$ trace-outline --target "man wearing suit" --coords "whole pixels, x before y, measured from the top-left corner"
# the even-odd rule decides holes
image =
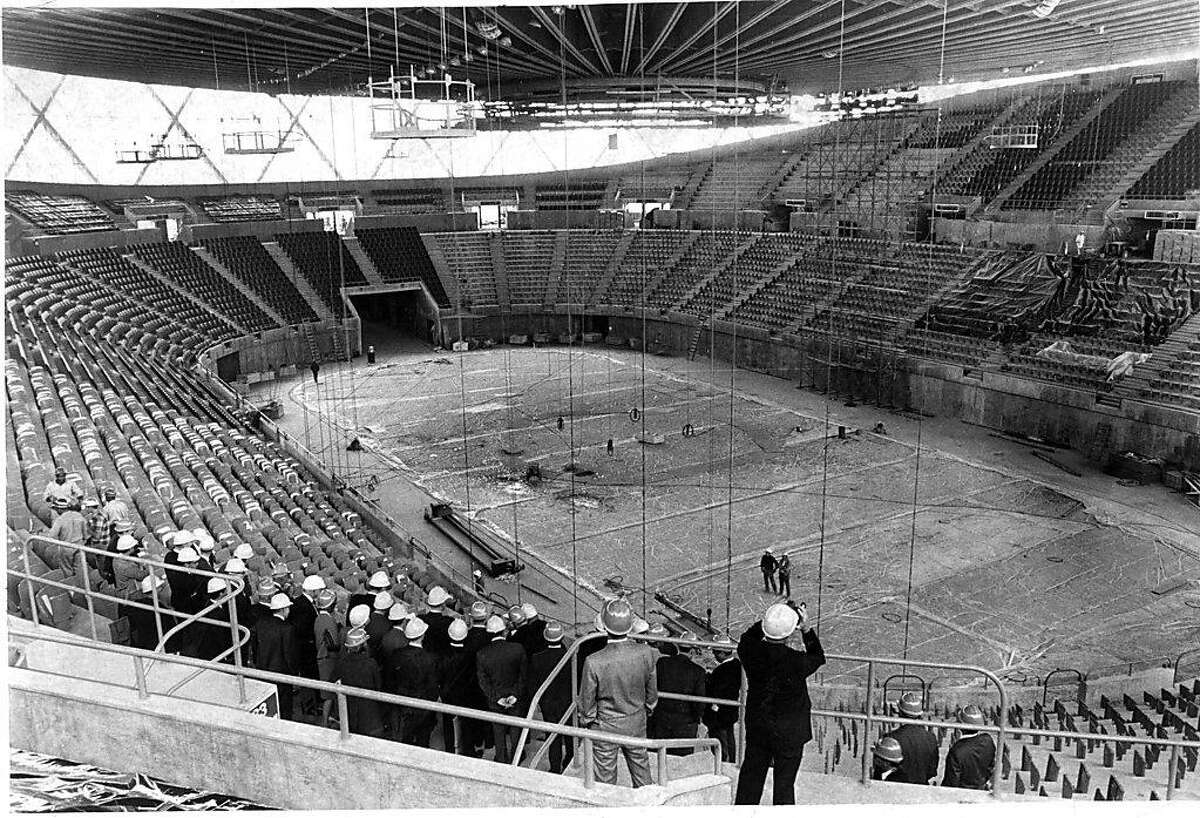
[[[714,649],[713,653],[719,663],[708,676],[706,687],[706,696],[710,698],[734,700],[739,699],[742,680],[742,670],[740,660],[734,655],[732,641],[726,637],[720,641],[730,646],[727,650]],[[734,763],[736,759],[736,733],[734,729],[738,719],[738,707],[730,705],[706,705],[703,721],[707,728],[709,737],[715,738],[720,742],[722,759],[726,763]]]
[[[448,628],[454,617],[447,614],[444,607],[453,599],[441,586],[433,586],[427,595],[426,602],[429,610],[421,617],[428,626],[428,630],[425,637],[425,643],[430,653],[441,654],[448,652],[449,648]]]
[[[902,780],[909,783],[928,784],[936,778],[938,767],[938,741],[929,729],[916,725],[903,725],[881,737],[895,739],[901,751],[902,758],[898,763],[900,779],[893,776],[892,780]],[[923,718],[923,700],[921,694],[914,691],[904,693],[899,702],[898,709],[902,717],[913,719]]]
[[[470,630],[463,619],[454,619],[448,630],[451,649],[440,657],[441,700],[446,704],[477,709],[483,709],[483,700],[476,680],[475,653],[464,644]],[[473,757],[480,756],[476,744],[476,728],[477,720],[458,717],[451,719],[443,717],[443,743],[446,751]]]
[[[563,641],[563,627],[555,621],[545,625],[542,632],[548,647],[532,656],[530,663],[527,698],[531,701],[534,694],[550,675],[566,653]],[[571,704],[571,670],[569,662],[553,679],[544,692],[539,706],[543,721],[558,723]],[[551,773],[560,773],[569,765],[574,753],[573,741],[560,735],[552,738],[548,753]]]
[[[548,643],[544,637],[544,631],[547,623],[540,616],[535,606],[530,603],[524,603],[520,608],[523,620],[516,628],[511,638],[525,648],[527,656],[531,657],[545,649]]]
[[[327,587],[324,579],[318,575],[310,575],[305,577],[302,583],[302,592],[295,597],[289,618],[295,630],[299,655],[299,675],[313,679],[318,678],[315,635],[315,623],[317,615],[315,596]],[[312,689],[302,689],[298,693],[302,711],[315,713],[317,697]]]
[[[372,602],[372,610],[364,630],[368,635],[368,647],[370,654],[378,660],[380,647],[383,637],[392,629],[393,624],[389,617],[389,613],[395,603],[389,592],[378,592]]]
[[[369,654],[368,639],[364,628],[356,627],[347,631],[344,644],[339,652],[331,681],[339,682],[348,687],[376,691],[381,691],[381,677],[379,667]],[[356,734],[382,738],[385,726],[381,703],[371,699],[347,695],[347,729]]]
[[[705,672],[688,657],[689,648],[677,646],[671,643],[659,643],[665,655],[658,659],[656,667],[658,694],[667,692],[701,697],[705,695]],[[649,734],[651,738],[696,738],[704,707],[702,703],[676,700],[660,696],[658,704],[654,711]],[[688,748],[673,748],[666,751],[672,755],[689,755],[695,751]],[[680,638],[695,639],[693,634],[684,632]]]
[[[991,736],[978,730],[985,723],[982,711],[975,705],[968,705],[960,711],[959,720],[963,725],[960,732],[960,737],[947,752],[942,786],[984,790],[990,786],[992,772],[995,761],[995,745]]]
[[[393,653],[390,675],[394,686],[388,691],[402,696],[435,701],[439,698],[439,659],[422,645],[429,626],[420,618],[411,618],[405,623],[404,635],[408,643]],[[434,711],[411,707],[399,707],[400,742],[428,748],[437,717]]]
[[[486,705],[478,683],[475,661],[479,650],[491,642],[491,635],[487,633],[486,625],[489,615],[487,603],[477,600],[469,607],[470,625],[467,634],[463,641],[464,649],[471,657],[471,673],[469,679],[463,682],[472,686],[472,700],[477,703],[471,706],[480,709],[486,709]],[[459,719],[460,734],[464,742],[470,742],[476,757],[482,754],[483,749],[493,746],[493,732],[487,724],[477,719]]]
[[[299,649],[293,625],[287,620],[293,603],[285,593],[275,593],[269,604],[270,615],[259,617],[255,624],[258,669],[279,674],[297,675],[299,666]],[[277,684],[280,716],[285,719],[292,720],[293,686],[288,684]]]
[[[821,643],[805,617],[804,606],[789,602],[770,605],[760,622],[755,623],[741,637],[737,651],[747,678],[746,727],[746,750],[739,777],[735,805],[759,805],[768,767],[774,765],[773,805],[795,804],[795,780],[803,755],[804,744],[811,739],[811,705],[806,679],[826,662]],[[803,633],[804,652],[799,651],[785,644],[798,627]]]
[[[589,656],[585,662],[579,704],[582,724],[590,729],[631,737],[646,737],[648,720],[658,702],[655,661],[650,651],[628,639],[634,620],[632,608],[625,599],[615,599],[606,603],[601,613],[601,621],[609,638],[605,647]],[[646,749],[598,743],[593,748],[596,781],[612,784],[616,782],[618,748],[624,754],[634,788],[652,784]]]
[[[521,701],[526,689],[527,661],[524,649],[518,643],[506,641],[506,627],[503,619],[494,615],[487,620],[486,630],[492,637],[492,641],[481,649],[476,657],[477,678],[489,711],[511,715],[522,715]],[[495,744],[495,761],[502,763],[511,761],[516,732],[515,728],[492,722]]]

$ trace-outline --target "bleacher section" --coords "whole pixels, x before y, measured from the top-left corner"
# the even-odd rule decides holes
[[[366,286],[368,282],[350,253],[336,233],[322,232],[287,233],[277,234],[275,238],[313,289],[335,316],[341,316],[343,312],[340,291],[343,286]]]
[[[574,230],[567,233],[563,272],[557,283],[555,302],[559,304],[586,304],[591,303],[595,288],[612,258],[623,235],[621,231],[611,230]]]
[[[282,315],[289,324],[318,321],[318,317],[300,293],[262,246],[258,239],[251,236],[232,236],[203,240],[203,245],[209,252],[261,298],[265,302]]]
[[[440,307],[449,307],[449,300],[426,249],[419,232],[413,226],[381,229],[359,229],[354,232],[360,245],[379,271],[385,282],[422,282]]]
[[[730,155],[714,161],[707,168],[689,205],[689,209],[694,211],[752,209],[757,209],[761,202],[764,184],[778,172],[787,158],[778,151],[763,153],[747,153]]]
[[[1133,199],[1181,199],[1190,191],[1200,190],[1200,124],[1193,126],[1175,146],[1155,163],[1133,186],[1126,195]]]
[[[239,222],[269,220],[277,220],[283,218],[279,202],[275,198],[259,195],[239,195],[219,198],[200,199],[199,203],[207,215],[215,222]]]
[[[720,231],[703,231],[698,233],[695,240],[647,297],[647,306],[665,311],[681,299],[726,261],[739,243],[749,238],[749,234]]]
[[[414,214],[447,212],[448,208],[444,191],[436,188],[394,188],[392,189],[375,189],[370,192],[378,212],[387,213]]]
[[[493,307],[499,304],[489,236],[484,233],[470,232],[449,234],[432,234],[425,236],[425,240],[433,242],[440,250],[446,259],[451,274],[457,284],[456,289],[463,310],[480,307]],[[460,305],[457,301],[451,306],[457,310]]]
[[[668,261],[684,242],[692,240],[692,234],[682,231],[638,231],[634,238],[606,292],[595,296],[593,302],[624,306],[640,306],[643,292],[656,275],[666,266]]]
[[[54,234],[71,234],[115,229],[115,225],[109,214],[88,199],[78,196],[54,194],[45,194],[29,191],[5,191],[5,198],[7,207],[45,233]]]
[[[551,272],[555,246],[556,234],[550,231],[508,231],[502,234],[504,266],[508,285],[509,303],[513,305],[542,304]]]
[[[567,187],[551,185],[537,186],[535,205],[537,210],[597,210],[608,207],[611,203],[605,201],[604,195],[608,184],[606,180],[569,180]]]

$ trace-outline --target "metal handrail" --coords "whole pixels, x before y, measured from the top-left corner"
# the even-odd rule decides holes
[[[348,698],[353,697],[393,705],[500,724],[510,727],[529,729],[580,739],[584,745],[584,755],[588,760],[583,769],[583,785],[588,788],[595,786],[594,769],[590,762],[592,747],[596,743],[643,749],[657,753],[659,757],[659,785],[668,783],[665,750],[687,748],[713,751],[713,775],[721,775],[719,741],[711,738],[677,739],[648,739],[603,732],[531,719],[361,688],[233,665],[222,665],[217,671],[275,684],[307,688],[335,695],[338,706],[340,739],[350,739],[348,711]],[[109,643],[84,643],[97,650],[131,657],[134,661],[138,695],[144,699],[151,695],[145,685],[144,662],[149,660],[204,669],[212,669],[202,660],[168,654],[161,655]],[[39,640],[79,646],[79,638],[48,631],[36,635]]]

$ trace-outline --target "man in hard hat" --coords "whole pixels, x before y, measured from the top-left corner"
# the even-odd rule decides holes
[[[171,626],[184,622],[187,616],[198,613],[207,603],[206,588],[207,579],[201,575],[190,572],[199,560],[199,555],[189,544],[176,551],[176,565],[166,568],[166,578],[170,588],[171,604],[176,614],[175,620]],[[186,625],[169,638],[166,646],[167,652],[178,653],[188,656],[194,655],[199,635],[197,627]]]
[[[903,780],[908,783],[921,784],[929,784],[937,775],[939,759],[938,741],[931,731],[922,726],[905,724],[886,734],[884,738],[894,739],[898,743],[903,757],[900,766]],[[898,712],[903,718],[920,719],[924,717],[923,698],[920,692],[908,691],[902,695],[898,704]]]
[[[491,642],[491,636],[486,629],[486,624],[489,617],[489,607],[485,602],[478,600],[471,604],[468,611],[470,621],[468,631],[464,640],[464,650],[471,656],[471,675],[463,684],[470,686],[471,700],[476,703],[468,706],[483,710],[488,709],[479,685],[476,670],[476,660],[479,650]],[[483,751],[493,746],[493,732],[487,723],[476,719],[459,719],[459,730],[462,741],[470,744],[476,756],[481,755]]]
[[[506,624],[499,616],[493,615],[487,620],[486,629],[492,640],[480,650],[476,657],[477,680],[489,711],[517,716],[525,715],[521,703],[526,688],[527,668],[527,657],[521,645],[506,640]],[[493,722],[492,726],[495,745],[495,761],[506,764],[511,760],[516,736],[516,729]]]
[[[778,593],[775,577],[775,573],[777,566],[777,562],[774,556],[772,548],[768,547],[765,550],[760,559],[760,569],[763,579],[763,589],[764,593],[769,592],[773,594]]]
[[[404,631],[407,644],[395,652],[390,674],[394,685],[388,692],[412,698],[437,701],[439,697],[439,659],[424,647],[423,642],[430,628],[425,621],[416,616],[406,620]],[[399,710],[399,735],[394,737],[404,743],[429,748],[432,732],[436,723],[436,711],[402,706]]]
[[[316,597],[319,592],[326,589],[326,582],[320,575],[311,574],[303,578],[301,585],[301,592],[294,597],[292,610],[289,618],[296,632],[298,652],[299,675],[313,679],[318,679],[317,652],[315,637],[315,624],[317,616]],[[318,708],[318,698],[315,691],[310,688],[301,688],[298,692],[299,705],[303,713],[316,717]]]
[[[127,504],[118,498],[115,488],[108,486],[103,491],[104,503],[101,510],[101,524],[100,535],[102,542],[100,547],[107,548],[112,544],[114,529],[120,524],[128,524],[132,527],[132,519]]]
[[[559,723],[572,702],[571,668],[569,662],[552,678],[551,674],[566,654],[563,626],[556,622],[548,622],[542,631],[547,647],[530,658],[527,700],[532,700],[533,696],[546,680],[551,679],[539,702],[542,720],[553,723]],[[573,741],[558,734],[551,739],[548,755],[551,773],[562,773],[572,760],[574,752]]]
[[[381,691],[381,674],[377,663],[370,656],[366,631],[361,627],[353,627],[346,632],[345,640],[338,656],[331,681],[340,682],[347,687],[376,691]],[[385,730],[385,722],[381,703],[373,699],[347,695],[347,729],[356,734],[374,737],[383,737]]]
[[[906,777],[902,767],[905,760],[905,756],[899,742],[890,736],[885,736],[880,738],[872,748],[873,762],[871,778],[875,780],[897,783],[920,783],[909,781]]]
[[[465,642],[470,629],[464,619],[455,619],[447,630],[450,643],[449,651],[440,657],[439,671],[441,700],[446,704],[471,708],[480,708],[484,706],[476,678],[474,652],[468,649]],[[473,757],[478,757],[474,734],[465,729],[467,721],[476,721],[460,717],[443,718],[443,745],[446,751]]]
[[[344,639],[344,630],[334,614],[337,596],[333,590],[325,588],[317,592],[315,599],[317,613],[313,627],[318,679],[322,681],[330,681],[334,675],[338,658]],[[320,696],[322,711],[319,724],[327,726],[334,701],[333,694],[323,691]]]
[[[394,599],[388,591],[379,591],[372,602],[370,617],[365,627],[368,637],[368,643],[369,653],[378,661],[380,646],[383,638],[393,627],[392,621],[388,618],[389,612],[395,604]]]
[[[387,619],[391,628],[380,637],[375,657],[380,666],[382,683],[384,691],[393,691],[397,684],[394,661],[399,650],[409,644],[405,634],[405,627],[413,615],[404,602],[395,602],[387,612]],[[400,712],[398,707],[391,705],[384,705],[385,715],[393,736],[399,741],[400,731],[399,720]]]
[[[740,661],[735,654],[732,640],[723,636],[720,640],[722,648],[713,648],[713,655],[718,663],[707,677],[705,695],[710,698],[732,700],[739,700],[742,681],[742,670]],[[733,705],[719,705],[711,704],[705,706],[703,720],[710,738],[715,738],[720,742],[722,761],[726,763],[736,763],[736,732],[734,728],[738,719],[738,707]]]
[[[526,602],[520,606],[522,621],[515,629],[511,638],[523,646],[529,658],[546,648],[547,643],[544,637],[544,630],[547,624],[541,617],[536,607],[532,603]]]
[[[250,608],[250,614],[249,621],[245,624],[251,629],[249,644],[251,662],[257,667],[257,629],[256,625],[261,619],[271,616],[270,602],[274,595],[279,592],[279,587],[269,578],[261,578],[255,588],[255,596]]]
[[[118,556],[114,559],[113,568],[115,583],[116,595],[128,599],[134,598],[140,591],[140,584],[149,571],[144,564],[126,558],[141,556],[142,550],[140,541],[131,534],[125,534],[118,538],[117,543]]]
[[[392,587],[391,592],[396,599],[404,602],[414,611],[418,610],[419,606],[425,602],[425,596],[405,572],[401,571],[395,574],[395,581]]]
[[[486,590],[484,577],[482,571],[478,569],[472,571],[473,590],[475,595],[481,597],[485,596]]]
[[[995,757],[995,745],[991,736],[979,730],[986,722],[979,706],[971,704],[961,709],[959,714],[960,728],[959,737],[947,751],[942,786],[984,790],[990,786]]]
[[[101,528],[101,512],[99,500],[93,497],[85,497],[81,506],[81,512],[85,520],[85,534],[84,545],[93,548],[102,548],[107,546],[107,542],[100,546],[100,540],[102,535]],[[94,564],[94,557],[89,554],[88,560],[90,564]]]
[[[65,468],[60,466],[55,469],[54,478],[48,482],[43,493],[43,500],[52,507],[54,516],[61,513],[60,508],[78,508],[83,498],[83,493],[77,482],[69,479]],[[66,502],[61,507],[54,502],[61,499]]]
[[[657,687],[659,694],[659,701],[649,725],[649,738],[696,738],[704,709],[703,703],[666,698],[660,694],[670,693],[699,697],[705,696],[705,671],[690,658],[690,648],[666,642],[660,644],[665,653],[656,662]],[[695,751],[690,748],[671,748],[667,752],[672,755],[690,755]],[[695,635],[685,631],[678,637],[684,639],[695,639]]]
[[[87,534],[87,523],[81,512],[72,508],[65,497],[57,496],[53,500],[56,516],[47,534],[50,539],[58,540],[65,544],[54,548],[52,561],[48,563],[51,568],[59,568],[69,575],[78,571],[78,549],[69,546],[76,545],[83,545]]]
[[[126,607],[126,614],[130,623],[130,646],[146,650],[155,650],[159,640],[159,629],[156,625],[156,614],[153,608],[155,591],[165,595],[165,590],[161,587],[166,583],[161,576],[149,574],[140,581],[138,588],[138,594],[131,597],[131,601],[138,602],[150,607],[146,608],[131,606]],[[163,633],[171,626],[171,619],[164,618],[161,624]]]
[[[293,676],[299,673],[299,651],[294,627],[288,619],[293,602],[285,593],[276,592],[268,604],[270,615],[259,618],[255,625],[256,632],[257,666],[260,670]],[[293,685],[281,683],[277,685],[280,717],[289,720],[293,719]]]
[[[228,602],[204,613],[204,618],[214,622],[200,622],[190,626],[197,629],[197,636],[193,644],[194,657],[205,660],[212,660],[233,645],[233,637],[229,625]],[[220,600],[228,595],[228,583],[224,578],[213,577],[206,580],[206,598],[204,602],[205,607]],[[232,661],[227,655],[225,661]]]
[[[454,599],[442,586],[435,586],[429,590],[426,600],[428,611],[420,617],[428,626],[424,643],[429,652],[439,655],[448,651],[449,647],[448,629],[453,617],[447,613],[446,606]]]
[[[822,645],[807,619],[805,606],[789,602],[770,605],[761,620],[750,627],[740,638],[737,652],[747,679],[746,724],[746,749],[739,776],[735,801],[736,805],[759,805],[767,770],[773,765],[773,805],[795,804],[795,779],[802,759],[804,746],[811,738],[811,704],[806,681],[825,661]],[[786,642],[798,628],[802,632],[803,652],[790,647]]]
[[[607,634],[607,644],[585,660],[579,704],[581,723],[589,729],[626,736],[646,738],[648,721],[658,702],[655,662],[650,653],[628,639],[634,617],[632,607],[625,599],[614,599],[606,603],[601,612],[601,621]],[[593,748],[596,781],[612,784],[616,782],[618,749],[624,755],[634,788],[652,784],[646,749],[598,743]]]

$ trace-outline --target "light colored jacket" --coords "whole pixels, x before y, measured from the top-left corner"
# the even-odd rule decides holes
[[[608,731],[630,736],[646,737],[647,719],[658,703],[657,677],[655,657],[640,644],[625,639],[611,642],[605,647],[586,658],[579,701],[583,724],[588,725],[595,723]]]

